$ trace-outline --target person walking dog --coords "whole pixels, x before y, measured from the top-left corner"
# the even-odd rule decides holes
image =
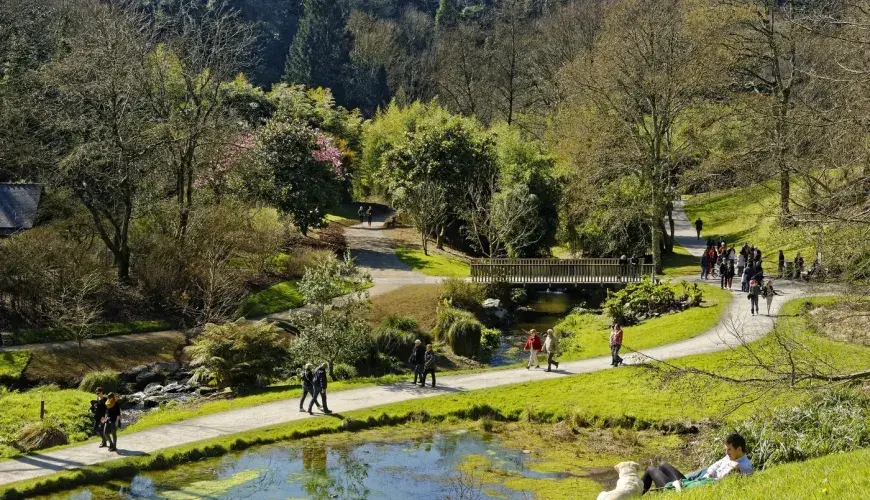
[[[623,341],[623,331],[621,326],[618,322],[613,325],[610,336],[610,345],[612,357],[612,361],[611,366],[616,367],[625,362],[619,355],[621,349]]]
[[[548,366],[546,370],[547,372],[551,372],[551,367],[554,363],[558,370],[559,362],[554,359],[556,353],[558,348],[558,342],[553,329],[548,329],[545,335],[544,350],[547,355],[547,362]]]
[[[432,379],[432,387],[436,387],[435,364],[436,356],[431,344],[426,345],[422,377],[420,387],[425,387],[426,375],[431,373]]]
[[[530,351],[529,361],[528,359],[527,369],[531,368],[533,361],[536,368],[540,368],[540,364],[538,358],[538,354],[542,349],[542,345],[541,340],[536,330],[532,329],[523,350]]]
[[[425,363],[425,350],[422,345],[421,341],[417,338],[408,362],[412,365],[414,372],[414,379],[413,384],[423,383],[423,367]]]

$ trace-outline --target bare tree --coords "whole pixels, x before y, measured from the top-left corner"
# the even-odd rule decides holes
[[[473,182],[469,184],[466,203],[462,215],[467,224],[465,231],[473,246],[489,258],[505,256],[516,257],[525,248],[537,242],[541,236],[537,197],[529,192],[527,185],[521,184],[499,189],[497,175],[492,175],[484,182]]]
[[[77,345],[79,358],[83,360],[83,342],[93,336],[95,326],[101,322],[102,307],[99,301],[95,296],[105,284],[104,278],[99,272],[95,271],[79,276],[70,276],[61,281],[59,294],[50,294],[45,298],[46,304],[46,313],[52,325],[64,332],[66,338],[75,341]]]
[[[393,194],[393,203],[401,213],[407,216],[420,233],[422,247],[425,255],[428,255],[428,241],[448,219],[449,209],[445,189],[436,183],[428,181],[424,181],[417,184],[397,189]]]

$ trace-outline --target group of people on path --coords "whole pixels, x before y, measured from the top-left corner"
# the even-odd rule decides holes
[[[307,409],[308,414],[313,414],[313,407],[317,406],[319,410],[326,414],[332,413],[328,408],[326,395],[328,382],[327,381],[327,363],[322,363],[315,368],[311,363],[306,363],[300,375],[302,382],[303,393],[300,401],[299,408],[299,412],[305,412],[304,405],[307,395],[312,396]],[[322,406],[318,401],[318,397],[322,400]]]
[[[431,374],[432,382],[431,387],[436,387],[436,381],[435,369],[436,361],[436,355],[431,344],[426,344],[424,349],[421,340],[417,339],[410,355],[409,362],[412,366],[414,371],[414,380],[412,383],[421,387],[425,387],[425,382],[427,375]]]
[[[725,241],[717,242],[708,240],[706,249],[701,258],[701,279],[707,279],[717,271],[720,279],[720,288],[732,290],[732,281],[735,274],[741,277],[741,292],[746,293],[750,304],[751,315],[760,314],[759,298],[764,297],[767,303],[767,314],[769,315],[774,296],[777,295],[772,280],[764,281],[764,274],[761,250],[745,243],[738,253],[734,247],[729,247]],[[783,274],[785,258],[783,253],[780,249],[778,257],[779,276]],[[700,227],[698,218],[695,228]]]
[[[367,209],[361,204],[358,210],[358,215],[360,224],[363,224],[367,218],[368,225],[370,228],[372,224],[373,212],[373,206],[369,205]]]
[[[90,401],[91,405],[90,410],[94,418],[93,429],[94,434],[102,437],[101,441],[100,448],[108,447],[108,451],[113,452],[117,451],[117,432],[121,425],[121,407],[120,400],[116,393],[111,392],[105,397],[101,386],[95,390],[96,395],[96,399]]]
[[[547,329],[543,343],[536,329],[531,329],[523,350],[530,352],[527,369],[530,369],[534,363],[535,368],[540,368],[539,353],[544,351],[547,355],[547,367],[546,371],[549,372],[554,364],[558,370],[559,362],[554,359],[558,348],[558,342],[553,329]]]

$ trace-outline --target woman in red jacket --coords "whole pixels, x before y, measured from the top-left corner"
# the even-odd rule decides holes
[[[618,323],[614,323],[610,336],[610,345],[612,357],[612,361],[611,366],[615,367],[624,364],[622,359],[619,355],[623,340],[623,331],[621,325]]]
[[[540,368],[538,357],[538,354],[542,348],[541,340],[536,330],[532,329],[523,350],[530,350],[530,356],[527,366],[527,370],[531,368],[533,361],[536,368]]]

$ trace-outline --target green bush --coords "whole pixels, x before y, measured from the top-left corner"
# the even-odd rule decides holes
[[[304,277],[305,273],[308,269],[316,266],[321,263],[328,261],[338,261],[335,254],[332,250],[304,247],[300,247],[292,250],[284,260],[284,274],[290,279],[300,279]]]
[[[406,332],[414,333],[420,331],[419,323],[415,317],[408,316],[389,315],[381,321],[381,328],[391,328]]]
[[[193,381],[213,382],[220,388],[230,387],[235,388],[265,385],[275,379],[289,359],[288,337],[275,326],[267,322],[248,323],[240,320],[221,325],[209,324],[187,349],[194,371]]]
[[[638,283],[632,283],[617,292],[609,291],[603,306],[604,311],[615,320],[620,321],[624,324],[633,324],[645,317],[666,313],[679,307],[673,289],[669,284],[664,282],[657,284],[648,278]]]
[[[467,311],[448,306],[444,306],[439,309],[434,331],[437,340],[444,342],[458,355],[468,357],[475,357],[479,352],[484,327],[473,314]]]
[[[358,375],[357,369],[353,366],[343,363],[337,363],[334,367],[334,372],[336,380],[349,380],[357,377]]]
[[[480,310],[482,302],[486,299],[486,290],[481,285],[456,278],[451,278],[444,281],[441,286],[441,292],[440,299],[447,300],[455,307],[469,311],[476,311]]]
[[[529,299],[529,295],[527,290],[523,288],[512,288],[511,291],[511,302],[517,305],[523,305],[527,303]]]
[[[513,301],[513,297],[512,296],[514,288],[509,284],[503,281],[494,281],[483,285],[484,289],[485,298],[492,298],[497,299],[506,305]]]
[[[501,339],[501,331],[493,328],[484,328],[481,335],[480,354],[481,359],[488,360],[492,355],[500,347]]]
[[[67,444],[70,443],[67,434],[58,420],[51,418],[44,419],[27,425],[22,429],[15,443],[16,447],[22,451],[29,452]]]
[[[30,360],[31,356],[30,351],[0,351],[0,383],[16,381],[20,379]]]
[[[856,389],[826,392],[800,405],[789,408],[780,408],[771,412],[748,419],[733,429],[725,430],[709,445],[708,459],[721,458],[723,441],[726,434],[738,432],[747,440],[747,451],[755,468],[761,469],[789,462],[802,461],[831,454],[851,451],[870,446],[870,397]]]
[[[97,388],[102,388],[104,393],[115,392],[120,392],[121,386],[118,373],[111,370],[88,372],[83,378],[78,388],[79,390],[90,393],[94,393]]]
[[[699,307],[703,300],[703,292],[696,282],[691,284],[691,285],[685,281],[681,281],[681,285],[684,292],[678,300],[682,302],[686,302],[690,307]]]

